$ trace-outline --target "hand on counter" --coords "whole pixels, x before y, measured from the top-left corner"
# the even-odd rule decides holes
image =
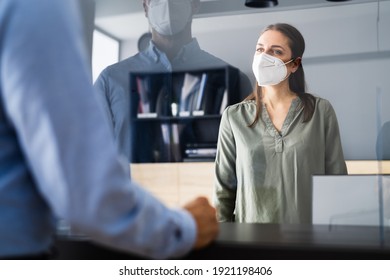
[[[207,198],[203,197],[199,197],[194,200],[186,204],[184,207],[192,215],[195,220],[197,227],[197,234],[196,241],[194,245],[194,249],[199,249],[204,247],[210,244],[217,236],[219,232],[219,226],[216,217],[216,212],[215,208],[211,206]]]

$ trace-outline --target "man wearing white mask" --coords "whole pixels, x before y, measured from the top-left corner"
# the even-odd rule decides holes
[[[129,73],[138,72],[154,73],[211,69],[229,66],[226,62],[208,53],[201,49],[196,38],[192,38],[192,17],[199,9],[201,0],[143,0],[143,7],[151,28],[152,38],[150,43],[146,50],[140,52],[120,62],[107,67],[99,76],[94,85],[103,104],[113,133],[121,153],[130,159],[130,110]],[[238,99],[242,99],[252,92],[252,87],[247,76],[237,70],[237,89]]]

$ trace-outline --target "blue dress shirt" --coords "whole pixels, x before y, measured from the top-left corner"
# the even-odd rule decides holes
[[[169,209],[135,183],[129,180],[129,165],[119,155],[101,107],[90,83],[83,41],[81,24],[77,1],[71,0],[1,0],[0,5],[0,258],[39,253],[49,249],[55,229],[55,218],[65,219],[73,228],[86,234],[94,240],[118,249],[156,258],[176,257],[187,253],[195,242],[196,228],[194,220],[187,211]]]

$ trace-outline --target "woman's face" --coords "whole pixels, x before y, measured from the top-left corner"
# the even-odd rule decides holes
[[[286,62],[292,59],[292,52],[289,46],[288,42],[288,38],[278,31],[274,30],[266,30],[259,38],[256,47],[255,55],[261,55],[259,54],[264,53],[278,58],[285,62]]]

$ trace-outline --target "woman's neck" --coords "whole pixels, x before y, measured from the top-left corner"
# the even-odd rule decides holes
[[[262,88],[262,102],[268,106],[274,107],[279,104],[282,104],[291,103],[292,100],[296,98],[297,94],[293,92],[289,89],[288,84],[284,84],[284,85],[271,86]]]

